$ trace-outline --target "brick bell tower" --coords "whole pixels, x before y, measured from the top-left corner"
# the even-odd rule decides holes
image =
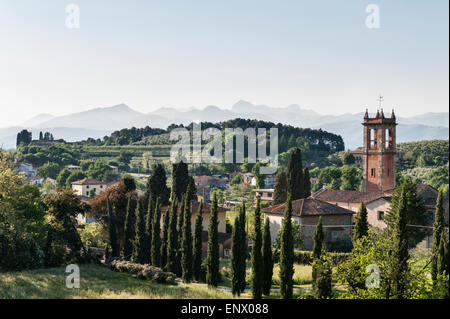
[[[384,117],[383,109],[378,109],[375,118],[370,118],[367,109],[362,124],[364,128],[363,171],[363,186],[365,192],[383,192],[395,188],[395,164],[396,142],[396,118],[393,110],[390,118]],[[380,95],[380,105],[382,100]]]

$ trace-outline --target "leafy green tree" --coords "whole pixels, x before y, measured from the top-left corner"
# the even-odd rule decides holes
[[[313,287],[314,297],[317,299],[332,299],[332,263],[329,257],[328,259],[326,252],[321,257],[313,261],[313,268],[315,269],[316,275],[315,281]]]
[[[260,174],[260,172],[261,162],[257,162],[253,167],[252,169],[252,173],[253,173],[256,179],[256,186],[261,189],[265,187],[264,177]]]
[[[270,229],[270,221],[268,217],[266,217],[263,233],[262,254],[262,276],[263,280],[262,287],[263,294],[267,296],[270,295],[270,291],[272,283],[273,269],[273,264],[272,247]]]
[[[67,177],[65,185],[67,188],[71,188],[72,186],[72,182],[74,182],[86,178],[86,174],[80,171],[75,171],[77,172],[73,172]]]
[[[213,287],[217,287],[220,279],[219,266],[219,254],[218,231],[218,208],[217,197],[215,193],[213,196],[213,201],[211,207],[210,217],[210,221],[208,233],[208,243],[207,266],[207,273],[206,278],[208,286]]]
[[[171,212],[169,225],[168,248],[167,246],[168,251],[167,256],[168,260],[167,261],[167,271],[175,273],[179,273],[179,269],[177,261],[178,241],[177,223],[178,209],[178,203],[175,198],[172,202],[170,213]]]
[[[342,175],[342,183],[339,187],[343,190],[359,190],[361,184],[362,178],[361,170],[358,168],[345,165],[341,169]]]
[[[37,169],[37,175],[45,179],[45,178],[49,178],[56,179],[60,171],[60,166],[56,163],[47,162],[47,163]]]
[[[161,239],[160,235],[161,229],[160,223],[161,215],[161,206],[158,198],[156,201],[155,208],[155,212],[153,217],[152,230],[151,253],[151,261],[152,265],[156,267],[160,267],[160,261]]]
[[[17,134],[16,145],[16,147],[19,147],[21,144],[26,145],[30,144],[32,140],[32,132],[29,132],[29,131],[25,129],[23,130]]]
[[[66,186],[66,182],[67,178],[71,175],[71,173],[68,169],[64,168],[58,175],[56,181],[57,186],[60,187],[64,187]]]
[[[203,207],[203,202],[200,202],[198,209],[195,226],[194,242],[193,253],[194,257],[193,266],[193,274],[196,281],[201,281],[201,275],[202,255],[203,251],[202,246],[202,239],[203,225],[202,227],[203,219],[202,215]]]
[[[394,228],[397,221],[397,216],[400,204],[401,194],[404,190],[406,199],[405,201],[406,205],[403,209],[406,210],[406,224],[415,225],[427,225],[429,221],[429,217],[422,198],[417,191],[417,186],[410,178],[406,178],[400,186],[396,188],[393,194],[391,207],[385,216],[384,219],[390,229]],[[408,240],[408,247],[413,248],[426,237],[428,233],[427,229],[415,227],[407,227],[406,231]]]
[[[285,203],[287,198],[287,176],[285,171],[280,171],[277,175],[275,184],[274,189],[273,201],[273,205],[277,205],[283,203]]]
[[[341,158],[343,164],[346,165],[351,165],[355,163],[355,158],[353,154],[346,152],[344,152]]]
[[[439,192],[436,203],[434,218],[433,237],[432,258],[431,267],[431,271],[432,279],[434,284],[436,283],[438,272],[438,258],[440,250],[439,251],[442,236],[444,229],[444,222],[445,224],[444,215],[443,200],[443,196],[442,192]]]
[[[120,253],[119,250],[118,240],[117,235],[117,227],[116,222],[115,209],[109,197],[108,196],[107,201],[108,221],[109,237],[109,241],[111,248],[111,253],[112,257],[118,257]]]
[[[146,196],[148,197],[151,192],[153,198],[160,198],[161,205],[169,205],[170,190],[167,186],[167,182],[166,173],[163,164],[157,164],[153,169],[151,176],[148,178],[146,190]]]
[[[130,260],[133,250],[133,240],[135,237],[135,213],[136,201],[129,194],[127,207],[126,211],[125,226],[124,230],[125,236],[123,248],[123,256],[126,260]]]
[[[303,173],[302,160],[302,156],[300,148],[296,148],[291,154],[288,164],[287,171],[288,191],[291,195],[292,200],[300,199],[304,197],[304,188]]]
[[[353,241],[355,241],[358,239],[368,235],[369,225],[368,226],[367,213],[367,209],[363,202],[361,201],[359,209],[355,218],[355,226],[353,236]]]
[[[288,299],[292,298],[293,288],[293,278],[294,270],[293,266],[294,256],[294,251],[292,229],[292,205],[291,196],[289,192],[286,204],[286,206],[282,223],[283,231],[281,238],[280,263],[280,290],[282,299]]]
[[[141,202],[141,200],[137,200],[137,203],[135,213],[136,218],[135,229],[135,238],[133,242],[132,262],[144,264],[146,261],[146,244],[148,240],[146,232],[146,219],[145,221],[146,214],[145,210]]]
[[[262,244],[261,221],[260,203],[260,199],[258,196],[257,203],[255,213],[254,228],[255,232],[254,237],[254,243],[253,243],[251,259],[252,265],[252,294],[254,299],[261,299],[262,295],[263,275],[263,268],[260,266],[263,265],[262,250]]]
[[[193,273],[193,256],[192,239],[191,216],[191,200],[190,187],[188,186],[185,198],[184,219],[182,230],[182,241],[181,239],[182,246],[181,250],[182,254],[182,258],[181,262],[182,268],[182,278],[184,282],[188,283],[192,281]]]

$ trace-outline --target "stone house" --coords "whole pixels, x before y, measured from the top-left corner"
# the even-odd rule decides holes
[[[302,249],[311,250],[313,247],[313,237],[319,217],[322,217],[322,222],[324,231],[325,243],[330,244],[351,240],[352,228],[352,217],[354,212],[348,209],[319,200],[312,197],[292,201],[292,219],[295,223],[300,225],[300,233],[303,240],[303,245]],[[270,224],[270,229],[272,241],[276,238],[281,227],[286,204],[284,203],[263,209],[264,218],[269,218]]]
[[[88,178],[72,182],[72,188],[78,196],[85,196],[90,197],[90,193],[93,189],[95,195],[99,194],[107,188],[107,183],[94,179]]]

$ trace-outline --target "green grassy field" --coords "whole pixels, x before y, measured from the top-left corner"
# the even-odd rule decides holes
[[[176,286],[151,283],[140,279],[135,278],[128,274],[114,272],[102,266],[96,265],[80,265],[80,288],[68,289],[65,284],[65,267],[52,268],[18,272],[0,273],[0,299],[24,299],[35,298],[58,299],[76,299],[83,298],[106,299],[123,298],[142,299],[146,298],[163,299],[196,299],[211,298],[216,299],[233,298],[231,293],[213,289],[209,289],[205,284],[180,284]]]

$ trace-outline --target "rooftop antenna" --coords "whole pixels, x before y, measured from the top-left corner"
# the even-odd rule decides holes
[[[378,98],[377,99],[378,103],[379,101],[379,109],[381,109],[382,103],[384,101],[384,97],[380,94]]]

